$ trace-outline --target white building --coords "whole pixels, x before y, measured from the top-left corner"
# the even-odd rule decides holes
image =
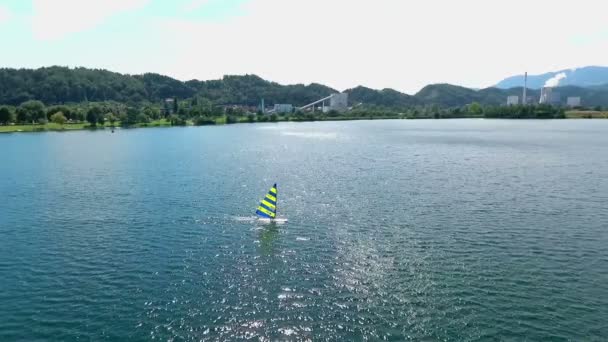
[[[581,105],[581,98],[579,97],[568,97],[567,100],[567,105],[570,107],[580,107]]]
[[[541,95],[539,103],[542,104],[559,105],[561,102],[561,97],[559,93],[559,92],[554,91],[553,88],[549,87],[543,87],[541,90]]]
[[[507,99],[507,105],[509,106],[518,105],[519,103],[519,96],[508,96]]]

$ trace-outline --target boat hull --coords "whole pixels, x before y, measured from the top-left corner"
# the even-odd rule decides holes
[[[283,224],[288,222],[288,219],[284,218],[268,219],[270,218],[258,218],[258,222],[266,224],[270,224],[272,223],[279,224]]]

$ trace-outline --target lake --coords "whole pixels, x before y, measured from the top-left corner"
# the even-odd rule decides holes
[[[608,120],[403,120],[229,125],[225,126],[92,131],[7,134],[0,135],[0,304],[0,341],[66,340],[154,340],[169,341],[232,340],[378,340],[473,341],[490,340],[605,341],[608,334]],[[284,225],[262,225],[250,219],[260,200],[275,181],[278,185],[278,212],[290,221]]]

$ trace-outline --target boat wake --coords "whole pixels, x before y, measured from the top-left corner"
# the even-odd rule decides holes
[[[279,218],[273,219],[261,218],[254,216],[234,216],[232,219],[237,222],[252,223],[270,224],[271,223],[280,224],[284,224],[288,222],[288,218]]]
[[[257,221],[257,217],[253,216],[234,216],[233,219],[234,221],[239,222],[253,222]]]

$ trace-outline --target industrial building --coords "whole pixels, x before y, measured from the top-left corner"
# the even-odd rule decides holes
[[[337,94],[333,94],[330,99],[329,111],[330,110],[343,111],[347,110],[348,106],[348,94],[346,93],[341,93]]]
[[[292,113],[293,111],[293,105],[291,104],[275,104],[274,107],[273,112],[276,113]]]
[[[581,98],[579,97],[568,97],[567,100],[567,106],[572,107],[580,107],[581,105]]]
[[[554,91],[552,87],[543,87],[541,90],[541,94],[539,103],[542,104],[559,105],[561,102],[560,94],[559,93]]]
[[[311,110],[314,112],[317,108],[318,104],[323,112],[336,111],[340,112],[348,110],[348,93],[336,93],[306,105],[297,109],[304,111],[305,110]],[[327,101],[329,101],[329,106],[325,106]]]
[[[518,105],[519,103],[519,96],[514,95],[516,96],[508,96],[507,99],[507,105],[510,106]]]
[[[535,103],[535,100],[533,96],[527,96],[525,102],[522,104],[526,105],[530,104]]]

